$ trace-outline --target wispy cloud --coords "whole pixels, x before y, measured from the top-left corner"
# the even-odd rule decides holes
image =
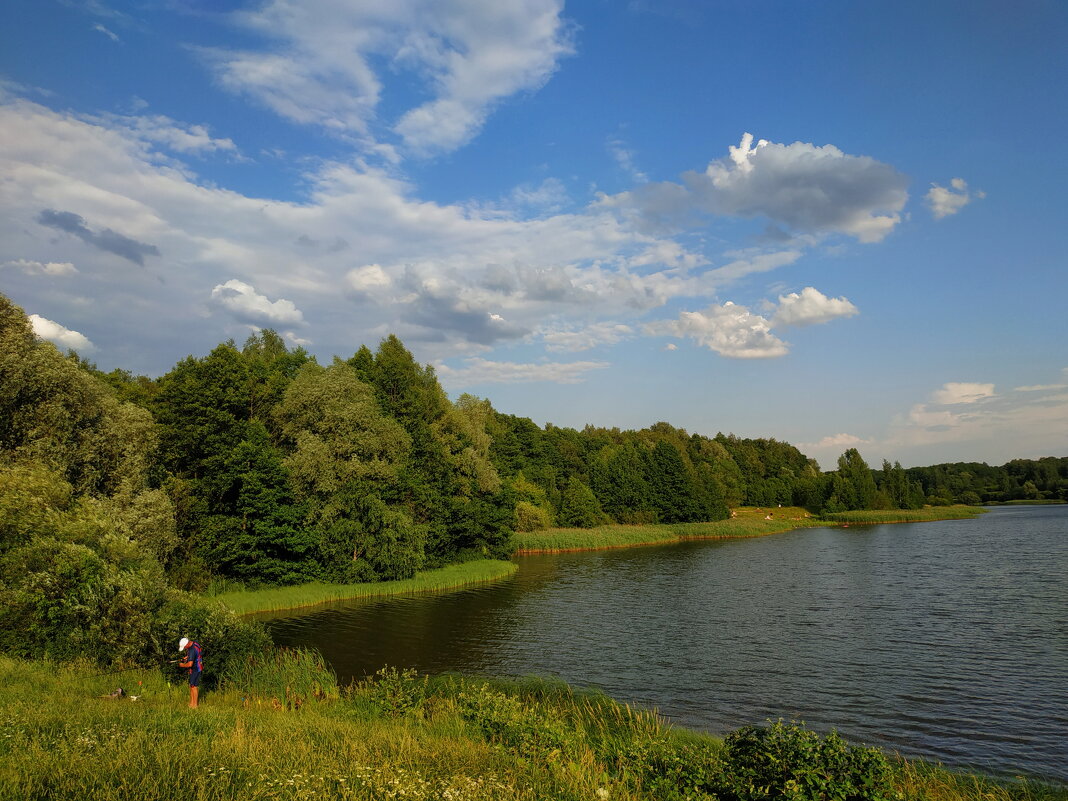
[[[395,0],[387,4],[337,3],[332,0],[272,0],[258,7],[233,15],[236,22],[273,42],[259,50],[206,49],[202,51],[224,87],[248,95],[293,122],[315,125],[374,150],[386,130],[377,126],[377,108],[385,90],[378,66],[387,56],[389,69],[414,76],[431,98],[402,112],[391,126],[405,150],[421,156],[457,149],[477,134],[496,103],[518,92],[538,90],[552,74],[561,58],[572,52],[570,29],[561,17],[562,3],[557,0],[521,0],[517,2],[475,5],[459,0]]]
[[[610,363],[602,361],[584,361],[564,363],[543,362],[533,363],[523,363],[492,361],[477,357],[465,359],[463,367],[455,368],[442,363],[437,366],[438,375],[447,386],[466,386],[489,383],[524,383],[547,382],[565,384],[581,383],[588,372],[609,367]]]
[[[50,262],[44,263],[34,260],[18,259],[0,263],[0,269],[17,269],[29,275],[68,276],[78,272],[71,262]]]

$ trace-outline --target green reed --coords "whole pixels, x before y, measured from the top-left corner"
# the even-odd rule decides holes
[[[242,614],[300,608],[333,601],[446,590],[498,580],[512,575],[517,567],[511,562],[487,559],[449,565],[439,569],[419,572],[411,579],[350,584],[311,583],[284,587],[231,591],[215,595],[215,599],[238,614]]]

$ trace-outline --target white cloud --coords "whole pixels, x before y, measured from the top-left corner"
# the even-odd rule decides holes
[[[79,332],[65,327],[60,324],[36,314],[30,314],[29,319],[34,333],[39,337],[64,348],[86,352],[94,350],[95,346],[89,339]]]
[[[971,404],[983,400],[994,397],[994,383],[967,383],[949,382],[933,394],[933,401],[938,404],[948,405]]]
[[[214,302],[230,311],[239,319],[255,325],[294,324],[302,324],[304,320],[302,313],[290,300],[282,299],[272,302],[265,296],[259,293],[250,285],[236,279],[232,279],[220,285],[215,286],[210,296]]]
[[[94,24],[92,29],[103,34],[115,42],[121,41],[117,34],[110,30],[102,24]]]
[[[444,364],[438,364],[437,372],[444,384],[451,386],[466,386],[487,383],[517,383],[548,382],[566,384],[580,383],[584,378],[584,374],[590,371],[610,367],[609,363],[601,361],[585,361],[565,363],[522,363],[491,361],[476,357],[465,359],[463,368],[454,368]]]
[[[354,3],[335,0],[270,0],[259,8],[235,14],[234,20],[274,41],[274,46],[260,51],[203,50],[224,87],[252,96],[277,113],[296,122],[317,125],[340,135],[371,143],[371,130],[385,86],[377,63],[388,56],[391,72],[405,71],[419,79],[431,98],[401,114],[392,128],[411,152],[423,154],[452,150],[466,143],[477,133],[495,103],[518,92],[538,89],[554,73],[558,60],[572,51],[569,30],[561,18],[562,4],[559,0],[519,0],[503,3],[462,0],[393,0],[389,3]]]
[[[788,353],[788,346],[770,332],[770,323],[764,318],[753,313],[747,308],[728,301],[721,306],[711,306],[700,312],[682,312],[677,320],[654,323],[646,326],[646,332],[655,335],[670,335],[692,338],[700,344],[726,357],[743,359],[780,357]]]
[[[624,142],[617,138],[613,138],[608,141],[608,149],[613,158],[625,173],[636,183],[646,183],[648,179],[647,175],[636,166],[634,151],[627,147]]]
[[[860,312],[847,298],[829,298],[813,287],[806,287],[799,293],[792,293],[779,296],[779,305],[772,320],[772,325],[785,325],[802,326],[825,323],[838,318],[854,316]]]
[[[726,285],[748,275],[777,268],[800,259],[801,250],[771,251],[759,248],[724,254],[715,267],[704,253],[674,239],[645,231],[614,209],[599,202],[573,213],[530,216],[517,209],[487,209],[468,203],[440,204],[419,199],[413,186],[393,172],[357,163],[319,163],[301,176],[308,190],[299,202],[256,198],[201,183],[172,156],[162,157],[147,132],[161,130],[158,116],[136,124],[129,118],[88,118],[53,111],[23,99],[0,105],[0,176],[18,176],[0,184],[0,263],[32,259],[39,264],[78,264],[79,272],[66,277],[71,292],[94,297],[111,342],[143,337],[145,353],[164,352],[188,327],[188,318],[203,313],[205,297],[243,323],[291,329],[304,319],[315,322],[312,337],[323,352],[345,352],[358,343],[395,331],[426,360],[477,353],[502,341],[515,341],[542,331],[565,332],[558,344],[576,345],[592,320],[633,327],[670,301],[699,298],[690,307],[701,308]],[[756,316],[726,337],[724,319],[714,324],[720,335],[703,337],[732,355],[782,355],[786,346],[759,328],[770,323]],[[222,315],[198,329],[191,347],[204,347],[237,333]],[[136,275],[111,255],[118,252],[143,267]],[[174,359],[162,365],[128,365],[143,371],[170,367]]]
[[[986,198],[985,192],[977,191],[974,195],[968,191],[967,183],[962,178],[953,178],[949,189],[933,182],[925,197],[935,219],[940,219],[955,214],[974,199]]]
[[[20,270],[29,275],[69,276],[78,272],[71,262],[51,262],[43,263],[38,261],[23,259],[18,259],[0,263],[0,269],[8,268]]]
[[[810,450],[848,449],[871,443],[871,439],[866,439],[847,433],[837,433],[839,434],[825,436],[817,442],[813,443],[800,443],[797,447],[803,451]]]
[[[907,199],[907,178],[890,166],[867,156],[848,155],[833,145],[817,146],[809,143],[777,144],[762,139],[753,147],[753,136],[746,132],[739,147],[730,146],[728,157],[711,162],[705,171],[684,173],[682,185],[668,182],[649,184],[616,196],[603,198],[602,203],[637,213],[652,231],[688,224],[695,212],[748,218],[763,217],[794,232],[818,234],[839,233],[852,236],[863,242],[879,242],[901,221],[900,213]]]
[[[392,284],[391,279],[379,264],[368,264],[352,270],[347,274],[347,280],[350,286],[359,292],[372,292],[389,288]]]
[[[634,332],[630,326],[617,323],[606,322],[594,324],[577,330],[552,330],[544,332],[542,336],[547,350],[555,352],[575,352],[589,349],[602,345],[610,345],[615,344],[630,336]]]
[[[1068,384],[1058,383],[1056,384],[1031,385],[1015,387],[1012,391],[1019,392],[1032,392],[1056,390],[1068,388]]]

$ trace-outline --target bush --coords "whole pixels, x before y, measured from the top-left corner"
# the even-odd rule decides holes
[[[788,725],[780,721],[768,727],[744,727],[727,736],[722,756],[722,774],[715,794],[723,801],[756,801],[760,799],[783,798],[792,801],[887,801],[891,796],[891,769],[885,756],[878,749],[850,746],[834,731],[824,737],[799,725]]]
[[[392,717],[398,717],[421,708],[429,693],[429,678],[418,674],[414,669],[406,669],[398,671],[395,667],[382,667],[374,676],[353,684],[349,690],[349,695],[360,695],[367,698],[376,709]]]
[[[175,593],[153,619],[152,638],[153,657],[162,661],[169,657],[176,658],[178,642],[183,637],[188,637],[202,645],[205,666],[204,681],[208,687],[216,686],[221,678],[241,669],[251,658],[270,653],[273,645],[268,633],[261,625],[242,621],[238,616],[222,607],[186,594]],[[178,669],[174,668],[175,676],[179,675]]]

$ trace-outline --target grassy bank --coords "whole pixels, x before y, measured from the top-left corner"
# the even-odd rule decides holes
[[[239,590],[220,593],[212,597],[239,614],[301,608],[332,601],[445,590],[498,580],[514,573],[517,567],[511,562],[499,560],[478,560],[444,567],[439,569],[419,572],[411,579],[353,584],[336,584],[314,583],[257,590]]]
[[[200,710],[186,709],[187,689],[156,671],[92,676],[89,671],[0,657],[5,682],[0,687],[0,796],[2,800],[202,801],[287,799],[413,799],[417,801],[570,801],[606,799],[676,801],[686,798],[741,801],[750,772],[786,746],[804,744],[786,764],[776,763],[774,781],[796,780],[792,799],[850,797],[845,783],[871,779],[871,789],[850,796],[891,801],[904,798],[937,801],[1068,801],[1068,792],[1030,783],[1007,785],[911,763],[888,763],[878,754],[784,728],[785,738],[744,741],[761,746],[755,754],[708,736],[670,727],[654,714],[633,709],[596,694],[577,692],[563,684],[536,680],[498,682],[449,676],[434,679],[390,672],[340,691],[308,660],[280,658],[214,692],[205,694]],[[139,696],[138,701],[102,699],[120,684]],[[281,703],[277,693],[307,687],[304,697]],[[813,754],[824,754],[822,765],[837,765],[830,773],[810,761]],[[293,668],[305,677],[264,675]]]
[[[587,529],[561,528],[515,534],[519,554],[546,553],[587,550],[594,550],[676,542],[688,539],[729,539],[764,536],[800,528],[842,524],[913,522],[970,518],[984,511],[978,507],[948,506],[909,510],[883,510],[837,513],[816,517],[799,507],[754,508],[745,506],[734,510],[734,517],[725,520],[701,523],[641,525],[633,526],[613,525]]]
[[[926,507],[914,510],[863,510],[824,514],[821,518],[831,523],[870,524],[915,522],[924,522],[942,520],[970,519],[985,512],[981,507],[955,505],[949,506]]]

